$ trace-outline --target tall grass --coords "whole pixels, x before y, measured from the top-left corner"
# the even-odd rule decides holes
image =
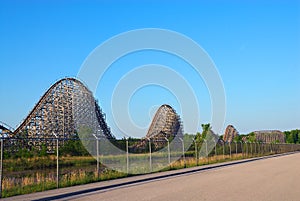
[[[50,156],[46,157],[38,157],[23,159],[8,159],[4,160],[4,176],[2,186],[2,197],[7,197],[16,195],[48,190],[56,188],[56,160],[55,156]],[[108,169],[101,165],[100,168],[100,175],[97,174],[96,165],[96,160],[90,156],[84,156],[80,157],[60,157],[59,160],[60,170],[59,187],[65,187],[112,179],[125,177],[134,174],[140,174],[148,171],[148,163],[141,166],[138,164],[130,164],[131,169],[130,174],[120,172]],[[157,166],[155,171],[165,171],[179,169],[187,167],[192,167],[239,159],[253,157],[257,155],[250,155],[246,156],[240,153],[236,154],[228,155],[213,155],[209,157],[196,159],[193,157],[186,157],[186,160],[180,159],[164,167],[163,165],[159,166],[160,162],[159,159],[166,160],[166,155],[157,155],[153,154],[153,158],[157,157]],[[124,156],[105,156],[105,161],[119,161],[124,160]],[[149,158],[149,154],[139,154],[135,155],[132,155],[130,159],[145,159]]]
[[[48,190],[56,188],[56,176],[53,172],[49,173],[41,173],[37,172],[34,174],[21,177],[3,177],[2,188],[3,188],[2,197],[6,197],[23,194],[31,193],[41,191]],[[91,171],[84,169],[76,169],[59,176],[61,176],[59,182],[59,187],[65,187],[89,183],[98,181],[102,181],[111,179],[120,178],[127,176],[127,174],[111,170],[106,169],[102,171],[98,178],[96,168]]]

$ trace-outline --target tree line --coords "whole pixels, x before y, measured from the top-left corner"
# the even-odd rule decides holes
[[[296,129],[294,130],[288,131],[284,131],[284,132],[286,139],[286,143],[291,143],[300,144],[300,130]]]

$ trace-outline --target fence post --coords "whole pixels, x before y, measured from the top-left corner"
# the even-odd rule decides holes
[[[196,162],[196,166],[198,166],[198,156],[197,149],[198,151],[197,147],[197,143],[196,140],[194,140],[195,148],[195,156]]]
[[[215,146],[215,152],[216,162],[217,160],[217,142],[214,138]]]
[[[97,156],[97,177],[99,177],[99,142],[97,138],[96,137],[96,142]]]
[[[247,141],[245,142],[246,146],[246,157],[248,157],[248,142]]]
[[[244,142],[240,141],[241,145],[242,157],[243,158],[244,157],[244,153],[243,148],[244,150],[243,143]]]
[[[126,159],[127,171],[127,175],[129,172],[129,153],[128,142],[128,138],[126,138]]]
[[[231,157],[231,142],[229,142],[230,155],[230,159]]]
[[[236,158],[237,156],[237,141],[233,142],[235,143],[236,153]]]
[[[58,135],[54,134],[56,138],[56,146],[57,144],[56,150],[57,148],[56,152],[56,156],[57,170],[56,175],[57,173],[56,177],[57,189],[59,188],[59,142]]]
[[[1,135],[1,150],[0,163],[1,161],[0,166],[0,198],[2,198],[2,182],[3,178],[2,180],[3,176],[3,139]]]
[[[185,155],[184,142],[185,141],[181,138],[179,138],[182,143],[182,154],[184,162],[184,168],[186,166]]]
[[[166,142],[167,140],[168,152],[168,164],[170,165],[171,162],[170,157],[170,146],[168,138],[165,137]]]
[[[97,178],[99,178],[99,142],[97,137],[94,133],[93,136],[95,137],[96,141],[96,154],[97,168]]]
[[[225,159],[225,141],[223,141],[222,145],[223,143],[223,159]]]
[[[149,162],[150,172],[152,172],[152,159],[151,146],[151,139],[149,138],[147,138],[149,142]]]
[[[273,146],[272,148],[273,144],[271,142],[270,144],[270,152],[272,155],[273,151]]]
[[[205,152],[207,160],[208,164],[209,163],[208,154],[207,144],[207,140],[205,138],[204,140],[205,144],[205,148],[206,152]]]

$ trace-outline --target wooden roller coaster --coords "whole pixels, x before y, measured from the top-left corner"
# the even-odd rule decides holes
[[[31,146],[40,147],[45,144],[50,151],[54,149],[55,143],[54,138],[58,138],[61,145],[65,140],[74,138],[77,134],[78,128],[81,126],[85,126],[89,128],[94,132],[99,131],[107,138],[114,139],[114,137],[111,133],[110,128],[106,125],[105,116],[97,102],[94,98],[92,92],[80,81],[74,78],[64,78],[52,85],[40,99],[29,114],[22,123],[18,126],[16,130],[3,137],[14,139],[27,139],[27,143]]]

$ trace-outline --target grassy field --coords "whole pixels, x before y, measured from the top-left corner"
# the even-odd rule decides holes
[[[4,160],[4,174],[2,186],[2,197],[6,197],[35,192],[48,190],[56,188],[56,157],[51,155],[46,157],[40,157],[17,159],[8,159]],[[97,174],[96,161],[92,156],[78,157],[59,157],[59,187],[65,187],[113,179],[125,177],[137,174],[143,174],[149,172],[149,154],[136,154],[134,155],[129,155],[129,161],[131,161],[129,173],[123,173],[127,170],[123,168],[124,172],[109,169],[102,165],[100,165],[100,175]],[[246,158],[241,154],[224,155],[212,156],[206,158],[201,158],[197,160],[193,157],[186,157],[184,161],[182,158],[168,165],[167,160],[167,154],[152,154],[153,165],[152,163],[152,172],[165,171],[197,166]],[[101,158],[101,160],[107,162],[124,164],[126,161],[126,157],[123,155],[119,156],[106,156]]]

